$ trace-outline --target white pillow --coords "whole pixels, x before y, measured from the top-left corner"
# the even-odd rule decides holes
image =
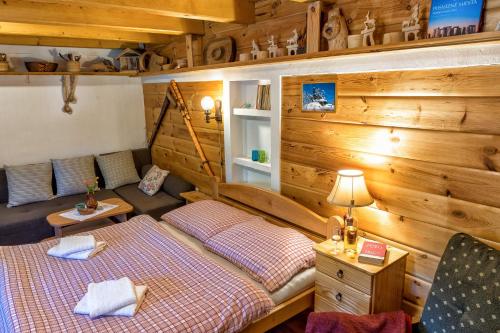
[[[165,179],[169,173],[169,171],[163,170],[158,167],[159,166],[154,165],[147,173],[141,181],[138,186],[138,188],[148,195],[151,196],[155,195],[160,189],[164,183]]]

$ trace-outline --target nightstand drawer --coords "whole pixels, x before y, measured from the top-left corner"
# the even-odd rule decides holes
[[[372,284],[372,277],[369,275],[330,258],[319,253],[317,253],[316,262],[316,269],[342,282],[351,286],[356,289],[365,293],[366,294],[371,294]]]
[[[343,283],[323,273],[316,271],[316,295],[330,303],[340,308],[344,311],[357,314],[366,314],[370,313],[370,304],[371,298],[370,296]]]
[[[344,308],[332,302],[316,293],[315,296],[314,312],[340,312],[353,314],[358,315],[362,315],[367,313],[364,312],[360,312],[352,311],[357,309],[348,308]]]

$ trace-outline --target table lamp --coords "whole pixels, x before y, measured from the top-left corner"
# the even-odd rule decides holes
[[[334,187],[328,197],[327,202],[333,205],[345,207],[348,207],[348,211],[344,219],[344,252],[357,253],[357,224],[352,215],[352,208],[357,207],[362,207],[371,205],[374,201],[366,186],[363,172],[359,170],[339,170]]]

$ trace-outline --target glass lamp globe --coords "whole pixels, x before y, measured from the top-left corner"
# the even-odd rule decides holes
[[[214,107],[214,102],[213,98],[209,96],[204,96],[201,101],[201,105],[203,110],[212,110]]]

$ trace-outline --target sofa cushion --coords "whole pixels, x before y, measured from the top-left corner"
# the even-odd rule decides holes
[[[52,179],[52,165],[49,161],[45,163],[41,163],[15,166],[7,166],[5,167],[7,179],[9,198],[8,207],[12,207],[35,202],[49,200],[53,198]]]
[[[186,181],[180,177],[170,173],[166,178],[164,183],[163,188],[165,192],[179,200],[184,200],[180,195],[180,193],[192,191],[195,189],[194,185]]]
[[[52,160],[53,169],[57,185],[57,196],[65,196],[82,193],[86,192],[86,187],[83,181],[90,179],[95,179],[94,158],[91,154],[90,156],[86,156],[64,159],[56,159]]]
[[[451,238],[443,255],[435,275],[429,295],[425,305],[419,327],[419,332],[450,332],[454,331],[461,332],[494,332],[499,329],[500,311],[499,292],[500,274],[499,251],[494,249],[466,234],[456,234]]]
[[[150,196],[145,194],[138,188],[137,184],[130,184],[116,189],[115,192],[121,196],[126,201],[134,206],[134,212],[138,215],[143,214],[147,214],[158,220],[159,220],[161,215],[171,210],[179,207],[183,205],[184,201],[175,198],[160,190],[157,194]]]
[[[170,171],[160,169],[158,166],[154,165],[146,174],[141,181],[137,187],[146,194],[152,196],[156,194],[161,188],[163,184],[165,179],[168,175]]]
[[[105,189],[114,189],[121,186],[129,184],[136,183],[140,181],[133,157],[132,152],[129,150],[111,154],[101,155],[96,157],[100,169],[103,175],[105,182]]]
[[[0,205],[0,245],[13,245],[36,242],[54,235],[53,229],[48,223],[46,218],[49,214],[71,208],[76,204],[84,201],[84,194],[61,197],[48,201],[38,202],[11,208],[7,208],[5,204]],[[118,196],[112,190],[101,190],[96,193],[96,199],[102,200]]]

